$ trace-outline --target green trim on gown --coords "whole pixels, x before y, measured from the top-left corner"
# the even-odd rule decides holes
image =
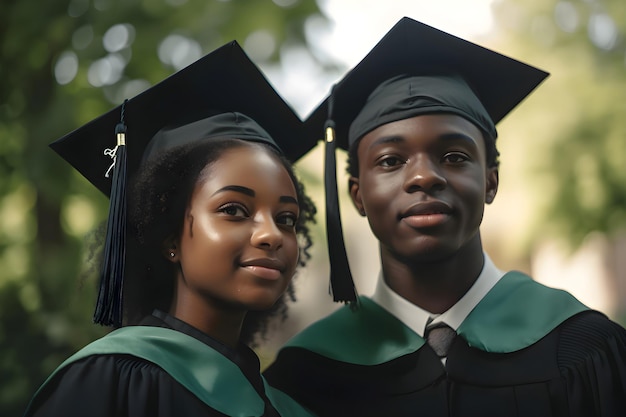
[[[567,292],[547,287],[536,282],[521,272],[514,271],[505,274],[472,311],[460,326],[457,333],[467,341],[469,345],[487,352],[500,353],[510,353],[530,346],[546,335],[564,321],[587,308]],[[368,297],[361,296],[359,308],[355,311],[345,306],[291,339],[285,346],[303,348],[335,360],[360,365],[374,365],[384,363],[417,350],[424,345],[425,340]]]
[[[213,409],[230,416],[263,416],[265,403],[236,364],[218,352],[193,337],[172,329],[149,326],[129,326],[118,329],[86,346],[62,363],[48,378],[35,394],[34,399],[50,379],[63,368],[75,362],[92,355],[107,355],[126,354],[149,361],[160,367],[179,383],[188,389],[198,398]],[[265,383],[266,395],[282,416],[313,416],[288,396]]]

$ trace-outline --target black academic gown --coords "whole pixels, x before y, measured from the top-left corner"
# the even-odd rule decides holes
[[[320,416],[533,416],[626,416],[626,331],[600,313],[589,310],[565,292],[547,288],[518,273],[507,273],[460,326],[449,351],[445,367],[423,339],[370,299],[361,296],[359,309],[353,312],[347,306],[307,328],[288,343],[264,374],[270,384],[284,391]]]
[[[137,417],[184,416],[310,416],[308,412],[300,407],[288,397],[267,386],[260,374],[258,359],[254,352],[244,345],[232,350],[183,322],[156,310],[153,315],[144,319],[140,326],[131,326],[120,329],[84,348],[57,369],[34,396],[25,415],[38,417],[49,416]]]

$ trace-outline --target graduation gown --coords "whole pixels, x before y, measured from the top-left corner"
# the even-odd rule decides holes
[[[90,344],[65,361],[48,379],[32,398],[25,416],[103,416],[152,416],[310,416],[312,415],[284,394],[266,385],[259,371],[259,361],[253,351],[243,345],[236,349],[230,349],[183,322],[161,312],[159,317],[150,316],[139,326],[123,327]]]
[[[320,416],[577,416],[626,416],[626,331],[599,312],[589,310],[568,293],[543,286],[524,274],[510,271],[501,279],[474,309],[460,326],[450,348],[445,366],[422,338],[369,298],[360,296],[360,307],[354,311],[345,306],[297,335],[280,350],[276,360],[264,374],[270,384],[282,390]]]

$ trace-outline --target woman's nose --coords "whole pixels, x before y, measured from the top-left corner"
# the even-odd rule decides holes
[[[251,239],[252,246],[275,250],[281,246],[283,235],[280,229],[276,223],[272,215],[268,214],[258,214],[255,220],[255,224]]]

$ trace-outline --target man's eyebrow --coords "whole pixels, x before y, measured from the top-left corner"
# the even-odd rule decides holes
[[[445,133],[441,135],[440,134],[440,139],[453,141],[451,140],[461,140],[475,146],[477,144],[477,140],[473,137],[470,135],[460,132],[448,132],[450,133]]]
[[[476,139],[470,135],[460,132],[448,132],[441,134],[438,138],[446,141],[459,140],[466,142],[475,146],[477,143]],[[381,145],[389,143],[399,143],[406,142],[406,140],[403,136],[399,135],[389,135],[380,137],[371,142],[368,148],[372,148]]]
[[[399,135],[390,135],[388,136],[383,136],[378,138],[371,142],[368,148],[372,148],[383,144],[392,143],[397,143],[406,141],[407,140],[403,137]]]

